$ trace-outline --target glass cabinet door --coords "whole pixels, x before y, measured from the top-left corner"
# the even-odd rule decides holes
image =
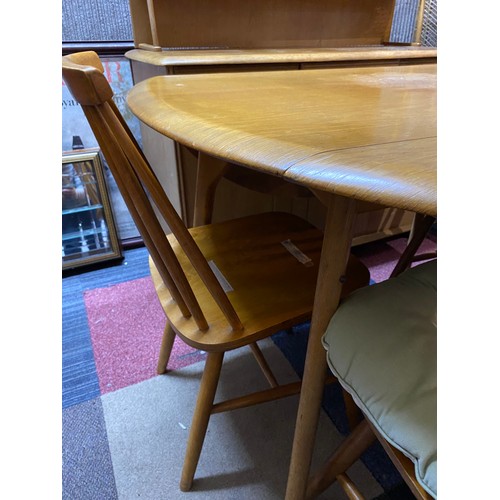
[[[63,270],[89,264],[121,257],[121,251],[108,194],[98,147],[85,150],[63,153],[62,160],[62,260]]]

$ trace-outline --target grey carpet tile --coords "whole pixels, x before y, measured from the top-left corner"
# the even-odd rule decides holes
[[[113,468],[110,453],[100,397],[63,410],[62,417],[62,472],[63,500],[118,500],[114,477]]]

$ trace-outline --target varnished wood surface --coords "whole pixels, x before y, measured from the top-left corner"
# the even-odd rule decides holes
[[[289,214],[273,213],[228,221],[215,225],[189,229],[191,233],[207,260],[213,260],[233,289],[227,294],[245,328],[241,331],[234,331],[173,235],[169,235],[169,240],[198,299],[210,328],[202,332],[193,319],[183,317],[154,265],[151,265],[151,272],[158,296],[175,331],[191,346],[207,351],[216,351],[233,349],[268,336],[269,332],[287,328],[310,318],[313,302],[323,236],[322,232]],[[369,282],[368,271],[351,255],[343,290],[345,295]],[[280,242],[289,239],[311,260],[311,266],[306,266],[290,255]]]
[[[212,0],[204,3],[197,0],[176,1],[170,0],[130,0],[131,19],[136,50],[126,53],[132,63],[135,82],[159,74],[183,74],[225,72],[295,70],[315,67],[418,64],[435,61],[437,51],[433,49],[389,43],[395,5],[395,0],[254,0],[250,2],[239,0]],[[147,127],[141,127],[144,148],[154,170],[160,176],[163,186],[187,223],[192,222],[194,194],[190,188],[196,172],[196,162],[183,146],[175,145],[176,155],[172,140],[162,137]],[[228,217],[279,209],[296,213],[319,227],[323,227],[325,216],[323,208],[313,199],[297,201],[278,193],[266,195],[243,188],[223,178],[218,188],[214,212],[214,220],[224,220]],[[408,230],[411,222],[411,212],[394,209],[385,210],[358,218],[356,226],[356,244]]]
[[[198,0],[129,0],[135,44],[145,43],[162,47],[192,47],[234,49],[244,48],[323,47],[379,44],[389,40],[394,10],[395,0],[254,0],[250,1],[214,0],[205,3]]]
[[[264,72],[157,77],[139,83],[129,92],[128,105],[138,118],[155,130],[185,145],[212,155],[295,181],[309,187],[398,208],[409,209],[432,215],[436,214],[436,64],[421,65]]]
[[[370,201],[435,216],[437,211],[436,158],[437,142],[435,137],[373,145],[350,149],[327,152],[308,158],[295,164],[286,171],[286,178],[300,183],[304,183],[319,190]]]
[[[305,48],[268,49],[252,49],[202,50],[198,49],[182,50],[160,50],[156,51],[137,49],[130,50],[125,55],[129,59],[157,66],[175,66],[237,64],[301,63],[353,61],[372,61],[394,59],[406,59],[437,58],[437,49],[433,48],[412,46],[399,47],[389,46],[373,46],[371,47]]]

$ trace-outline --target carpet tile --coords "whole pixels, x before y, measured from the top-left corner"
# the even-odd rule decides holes
[[[63,500],[114,500],[118,499],[114,477],[113,465],[111,459],[106,428],[103,416],[102,402],[99,397],[62,410],[62,455],[63,465],[62,470]]]
[[[203,367],[205,353],[195,350],[176,339],[169,367],[175,370],[164,376],[156,376],[156,362],[165,320],[149,275],[148,254],[145,248],[124,251],[124,260],[112,266],[63,278],[62,341],[63,500],[167,499],[186,498],[186,494],[179,492],[178,481],[196,390]],[[266,405],[276,405],[276,411],[269,413],[256,408],[216,415],[207,435],[207,451],[203,451],[198,477],[189,498],[282,498],[287,472],[297,402],[293,397]],[[354,466],[353,477],[366,488],[368,498],[384,499],[409,498],[407,489],[380,445],[376,442]],[[302,377],[309,322],[274,335],[266,347],[270,355],[277,358],[287,376]],[[372,283],[387,279],[405,244],[404,237],[357,247],[353,251],[370,269]],[[326,388],[322,415],[327,437],[320,439],[320,462],[331,452],[342,437],[348,432],[340,389],[333,385]],[[230,352],[220,391],[240,389],[239,377],[230,375],[233,368],[240,373],[243,361],[252,356]],[[323,498],[344,498],[337,484]],[[259,463],[263,445],[271,444],[265,464]],[[435,250],[436,243],[428,240],[421,251]],[[251,366],[244,374],[260,373]],[[277,481],[274,469],[281,471]]]
[[[156,366],[164,328],[166,323],[166,318],[159,302],[151,277],[147,276],[108,287],[85,291],[84,296],[101,395],[143,381],[156,375]],[[176,338],[169,363],[169,369],[176,369],[205,359],[206,355],[182,342],[179,338]]]
[[[148,253],[144,247],[123,252],[125,257],[119,264],[85,273],[68,276],[63,279],[62,284],[63,305],[62,310],[62,407],[66,408],[92,399],[100,395],[100,388],[95,363],[86,310],[83,297],[86,290],[107,286],[149,276]]]
[[[80,283],[76,280],[63,280],[63,287],[64,305],[62,313],[62,404],[64,408],[95,398],[100,395],[99,383],[95,366],[94,357],[87,320],[87,314],[83,301]]]
[[[210,421],[192,490],[188,493],[179,492],[179,483],[187,438],[203,363],[196,363],[163,376],[158,376],[102,396],[103,408],[114,469],[117,491],[120,499],[138,498],[151,500],[162,499],[173,500],[210,498],[220,500],[252,499],[282,500],[284,496],[298,401],[297,395],[268,403],[212,416]],[[249,349],[239,349],[226,354],[216,400],[240,395],[245,388],[262,389],[268,386]],[[324,412],[321,412],[318,432],[318,444],[313,459],[313,466],[317,467],[339,443],[342,438]],[[297,376],[279,349],[267,339],[259,344],[281,383],[285,383],[297,380]],[[349,472],[370,499],[383,491],[359,461]],[[318,499],[343,498],[338,484],[333,486]]]

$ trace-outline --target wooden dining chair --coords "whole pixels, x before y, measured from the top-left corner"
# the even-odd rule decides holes
[[[306,498],[314,499],[333,482],[338,481],[350,499],[364,499],[346,471],[377,438],[416,498],[422,500],[437,498],[437,389],[436,360],[437,330],[436,326],[437,304],[437,260],[433,260],[409,269],[394,277],[351,294],[339,307],[333,316],[323,338],[329,367],[346,392],[350,394],[362,412],[364,418],[348,436],[325,464],[310,478]]]
[[[303,220],[291,214],[271,212],[188,229],[178,215],[113,101],[113,92],[104,76],[101,62],[95,52],[82,52],[62,57],[63,78],[76,101],[80,103],[124,199],[150,254],[150,270],[158,296],[167,317],[159,364],[166,367],[176,334],[189,345],[207,352],[207,356],[190,431],[180,485],[181,490],[188,491],[191,487],[211,414],[240,408],[294,394],[300,390],[300,383],[279,385],[256,342],[310,318],[312,309],[322,241],[322,232]],[[213,404],[225,352],[249,345],[270,384],[271,388]],[[369,271],[352,255],[348,262],[342,296],[369,283]],[[165,235],[158,216],[167,222],[172,234]]]

